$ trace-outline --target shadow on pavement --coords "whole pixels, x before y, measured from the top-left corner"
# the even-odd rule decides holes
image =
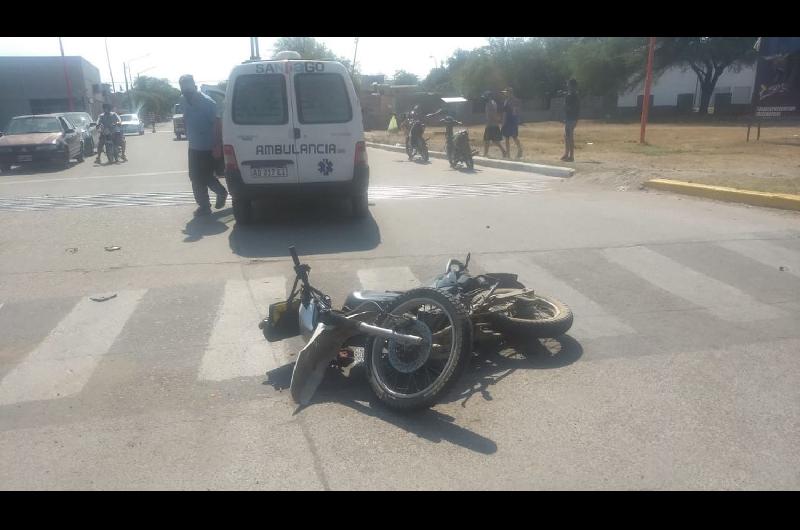
[[[565,367],[577,361],[583,354],[583,349],[579,342],[567,335],[554,339],[536,339],[523,343],[498,344],[494,346],[483,348],[475,354],[459,385],[442,401],[446,403],[461,401],[462,408],[473,395],[480,394],[486,402],[493,400],[490,388],[519,369],[551,369]]]
[[[362,370],[353,369],[348,378],[335,368],[330,368],[309,406],[322,402],[336,402],[366,415],[380,419],[428,441],[438,443],[444,440],[467,449],[483,454],[494,454],[497,450],[497,445],[491,440],[456,424],[455,418],[432,409],[403,414],[392,411],[379,402],[370,389]],[[288,389],[291,379],[294,362],[267,373],[268,380],[263,383],[279,390]]]
[[[431,442],[438,443],[443,440],[482,454],[494,454],[498,448],[495,442],[455,423],[455,418],[432,409],[402,414],[390,410],[375,397],[364,376],[364,364],[359,364],[352,367],[346,376],[337,367],[329,369],[310,406],[322,402],[333,402],[342,404],[364,414],[381,419]],[[582,346],[574,339],[567,335],[556,339],[535,340],[514,346],[500,345],[485,349],[475,355],[466,371],[449,394],[442,399],[442,404],[460,401],[463,408],[472,396],[479,393],[486,401],[492,401],[490,387],[519,369],[551,369],[564,367],[577,361],[583,354]],[[263,383],[279,390],[289,389],[294,362],[267,373],[267,380]]]
[[[279,204],[272,202],[258,202],[253,205],[254,223],[246,226],[235,224],[229,238],[230,249],[237,255],[250,258],[267,257],[288,257],[288,247],[294,245],[302,255],[321,254],[369,250],[377,247],[380,242],[380,232],[377,224],[371,214],[359,220],[350,216],[349,204],[343,201],[338,201],[331,203],[315,203],[307,201],[286,201]]]
[[[228,230],[228,225],[221,221],[220,218],[231,214],[231,208],[220,210],[206,216],[194,217],[187,222],[186,226],[182,232],[186,236],[183,242],[196,242],[206,236],[218,235]]]

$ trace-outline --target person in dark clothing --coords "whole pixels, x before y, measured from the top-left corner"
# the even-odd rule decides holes
[[[573,78],[568,81],[568,89],[565,101],[565,153],[561,158],[562,161],[574,162],[574,132],[579,116],[579,99],[577,91],[577,81]]]

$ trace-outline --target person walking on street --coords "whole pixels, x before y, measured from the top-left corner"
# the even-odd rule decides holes
[[[198,91],[192,75],[184,75],[178,80],[182,94],[181,100],[188,143],[188,158],[189,174],[195,200],[198,206],[194,216],[207,215],[211,213],[208,188],[216,193],[216,201],[215,206],[218,210],[224,206],[227,198],[228,192],[215,176],[215,163],[213,152],[215,148],[216,134],[215,126],[217,114],[217,106],[213,99]]]
[[[574,162],[574,148],[575,144],[574,137],[574,132],[579,116],[579,99],[577,91],[577,81],[573,78],[568,81],[568,91],[565,100],[565,154],[561,157],[561,161]]]
[[[486,104],[485,110],[486,116],[486,125],[484,133],[484,157],[488,157],[488,150],[491,143],[497,146],[501,151],[504,158],[508,155],[507,154],[500,142],[502,139],[500,124],[502,120],[496,103],[492,97],[490,92],[486,92],[480,97]]]
[[[505,148],[506,152],[510,157],[510,151],[509,138],[513,139],[517,149],[516,159],[522,158],[522,148],[518,137],[519,115],[519,101],[514,97],[512,88],[508,87],[502,92],[505,96],[505,101],[503,105],[503,124],[501,129],[501,133],[505,140]]]

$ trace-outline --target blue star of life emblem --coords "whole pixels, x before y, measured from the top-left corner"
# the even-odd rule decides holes
[[[333,164],[330,160],[326,158],[319,162],[318,167],[319,172],[325,176],[327,176],[332,172],[333,168]]]

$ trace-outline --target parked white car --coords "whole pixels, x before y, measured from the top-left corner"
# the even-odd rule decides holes
[[[127,135],[131,134],[135,134],[144,135],[144,124],[142,120],[135,114],[122,114],[120,117],[122,124],[123,134]]]

